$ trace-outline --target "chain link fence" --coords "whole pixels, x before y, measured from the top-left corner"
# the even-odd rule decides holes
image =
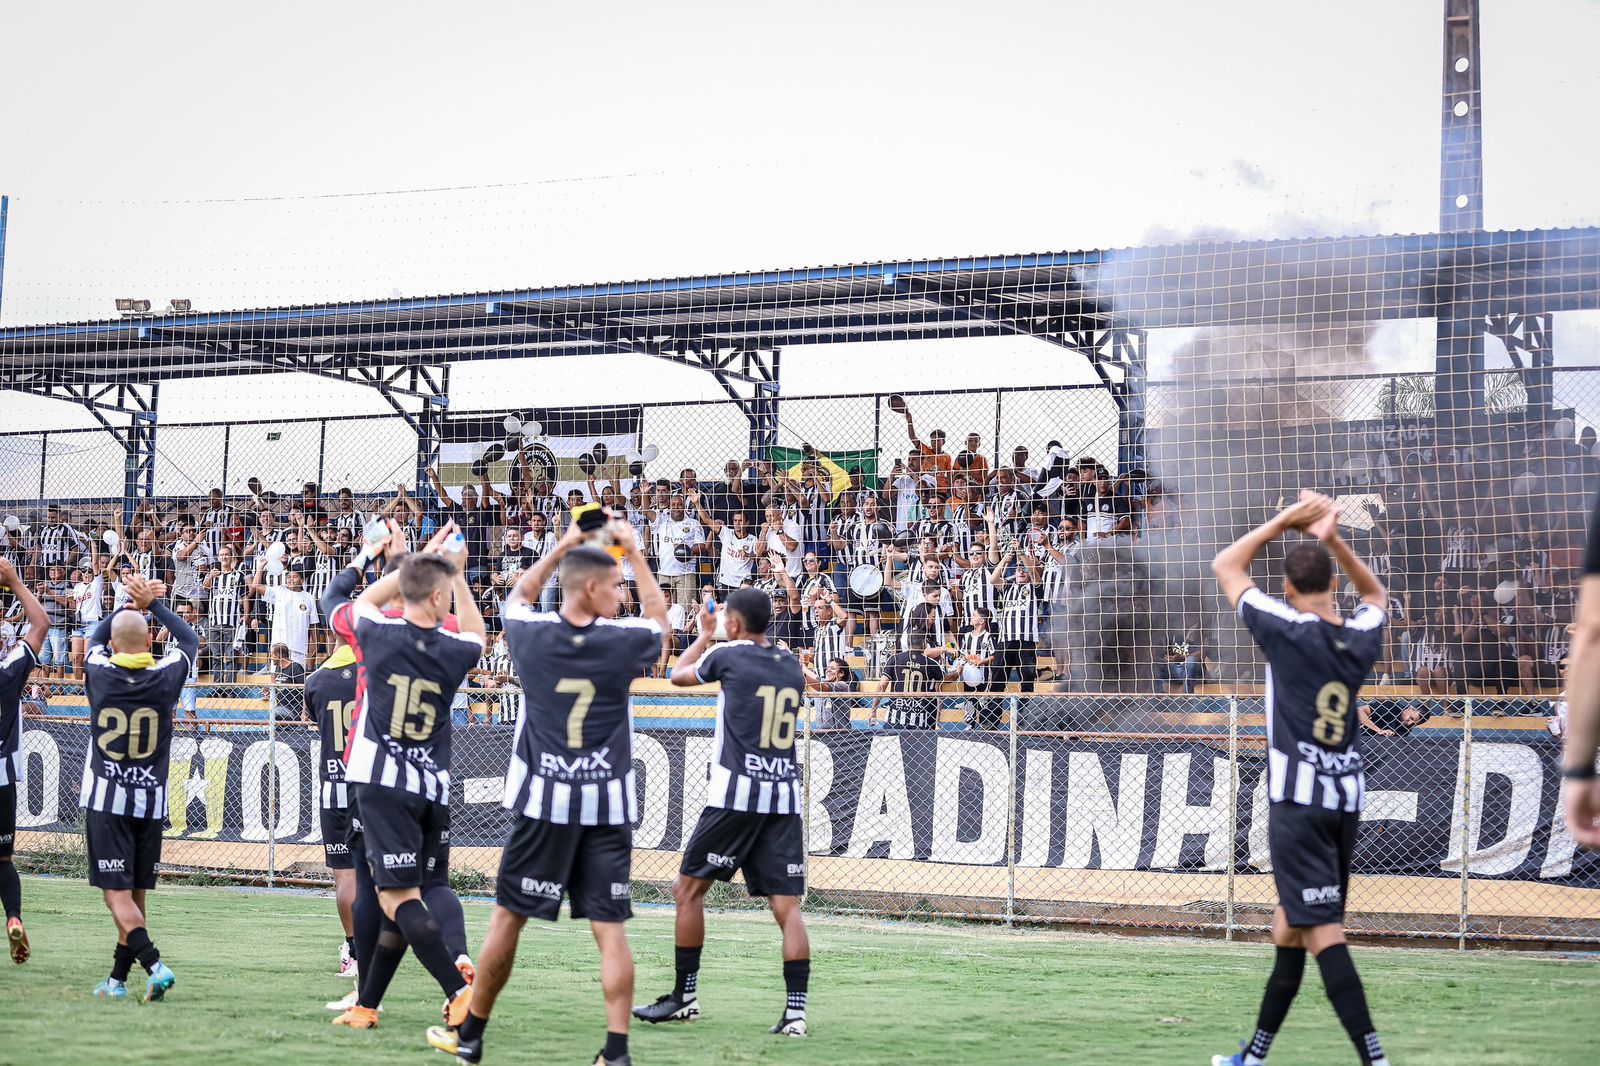
[[[960,918],[1012,923],[1056,923],[1232,935],[1267,931],[1275,895],[1266,846],[1265,725],[1259,696],[928,693],[941,724],[916,731],[886,727],[878,693],[858,690],[811,698],[797,749],[804,773],[809,910],[821,913]],[[1559,812],[1559,749],[1548,701],[1378,698],[1368,699],[1367,808],[1354,862],[1346,923],[1354,934],[1454,942],[1600,943],[1600,856],[1577,851]],[[303,719],[298,689],[269,684],[192,687],[179,710],[169,778],[171,805],[163,867],[171,876],[294,884],[327,882],[318,817],[321,774],[316,729]],[[641,900],[667,902],[680,851],[702,809],[711,751],[712,698],[696,691],[676,696],[649,681],[635,698],[640,819],[635,831],[635,892]],[[463,689],[455,699],[452,877],[464,891],[488,891],[511,816],[499,806],[522,693],[512,686]],[[90,738],[81,693],[66,685],[29,705],[26,787],[18,793],[19,860],[26,869],[83,874],[76,772]],[[718,889],[714,905],[751,905],[738,884]]]

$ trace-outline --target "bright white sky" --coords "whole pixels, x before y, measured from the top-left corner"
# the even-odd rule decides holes
[[[324,2],[246,6],[187,3],[59,5],[26,5],[8,13],[0,95],[9,102],[0,136],[0,190],[12,196],[3,308],[5,324],[110,317],[115,296],[186,297],[209,309],[915,257],[1107,247],[1205,233],[1275,236],[1435,230],[1443,0],[1143,2],[929,2],[469,4]],[[1600,114],[1600,4],[1571,0],[1483,0],[1487,226],[1508,229],[1600,223],[1594,115]],[[813,351],[785,353],[785,393],[1084,380],[1082,360],[1021,340]],[[705,376],[646,360],[617,359],[458,370],[457,407],[499,406],[509,390],[543,404],[721,395]],[[163,421],[382,410],[366,391],[287,378],[171,384],[162,393]],[[1381,367],[1422,367],[1432,356],[1431,323],[1386,326],[1373,348]],[[71,407],[5,394],[3,429],[83,424]],[[1600,363],[1600,332],[1586,316],[1562,316],[1556,340],[1561,364]],[[1155,368],[1182,337],[1154,337]]]

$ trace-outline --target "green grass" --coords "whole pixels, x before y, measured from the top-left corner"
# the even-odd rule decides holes
[[[707,1018],[687,1026],[635,1029],[632,1050],[641,1066],[759,1062],[837,1066],[858,1063],[1203,1063],[1250,1030],[1270,959],[1266,946],[851,920],[813,919],[812,1037],[800,1042],[766,1035],[783,1002],[776,929],[764,914],[712,913],[700,986]],[[0,968],[0,1007],[6,1023],[0,1063],[338,1063],[444,1063],[422,1044],[422,1029],[438,1019],[439,994],[418,965],[408,958],[388,997],[382,1028],[366,1033],[332,1029],[322,1003],[345,993],[351,985],[332,976],[339,934],[331,898],[308,894],[165,886],[151,897],[151,932],[180,980],[165,1004],[93,1001],[88,992],[109,968],[113,931],[96,893],[81,882],[28,877],[24,905],[36,956],[25,968]],[[1594,1063],[1592,1007],[1600,993],[1600,961],[1507,953],[1358,948],[1355,952],[1384,1042],[1396,1064]],[[584,925],[565,921],[553,926],[529,922],[512,980],[496,1009],[487,1047],[490,1063],[588,1063],[604,1038],[594,947]],[[1282,1064],[1352,1064],[1356,1056],[1333,1016],[1313,966],[1273,1054]],[[671,985],[671,911],[647,907],[630,927],[638,967],[637,1000],[652,999]],[[480,940],[490,908],[467,904],[472,943]]]

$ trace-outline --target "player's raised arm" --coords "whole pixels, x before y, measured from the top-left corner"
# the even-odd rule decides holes
[[[703,684],[697,672],[699,660],[713,642],[716,620],[714,609],[708,608],[707,599],[701,599],[698,606],[698,633],[694,642],[680,654],[670,676],[673,685],[682,687]]]
[[[670,632],[667,616],[667,606],[665,597],[643,553],[633,526],[625,520],[613,520],[610,527],[614,542],[622,548],[633,569],[638,592],[641,614],[657,623],[663,633]]]
[[[1235,607],[1245,592],[1256,586],[1249,572],[1254,559],[1263,547],[1290,529],[1304,529],[1327,517],[1334,503],[1325,496],[1308,495],[1248,532],[1217,554],[1212,563],[1212,569],[1228,602]]]
[[[1600,745],[1600,502],[1597,506],[1590,530],[1565,680],[1568,715],[1563,758],[1563,800],[1566,824],[1576,840],[1585,847],[1600,848],[1600,781],[1596,780],[1595,765]]]
[[[467,549],[458,552],[446,554],[445,558],[454,560],[457,567],[452,583],[455,611],[460,632],[476,635],[480,641],[486,641],[486,627],[482,613],[466,577],[468,558]]]
[[[581,543],[586,535],[575,522],[569,522],[555,546],[537,561],[534,566],[525,571],[506,598],[506,607],[527,603],[537,603],[542,589],[548,584],[566,553]]]
[[[1388,606],[1388,596],[1385,587],[1363,560],[1358,557],[1339,533],[1336,521],[1328,524],[1327,534],[1320,538],[1337,562],[1341,570],[1351,582],[1363,602],[1385,611]]]
[[[158,598],[152,598],[148,605],[151,616],[164,628],[184,653],[189,663],[195,662],[198,656],[200,640],[198,634],[185,620]]]
[[[9,587],[23,609],[28,626],[28,634],[21,640],[33,650],[36,659],[39,655],[49,627],[48,616],[41,604],[19,575],[15,567],[9,560],[0,559],[0,587]]]

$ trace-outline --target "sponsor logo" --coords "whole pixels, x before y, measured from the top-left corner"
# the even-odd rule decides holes
[[[1302,899],[1304,903],[1310,905],[1341,902],[1342,894],[1340,886],[1336,885],[1302,889]]]
[[[384,869],[390,869],[412,867],[417,866],[417,853],[400,853],[396,854],[384,853],[382,859]]]
[[[521,879],[521,889],[524,894],[559,900],[562,896],[564,888],[563,883],[525,877]]]
[[[14,840],[14,834],[8,833],[4,834],[0,834],[0,844],[11,845]]]
[[[723,855],[709,851],[706,856],[706,862],[711,865],[729,869],[736,867],[737,863],[737,856]]]
[[[338,759],[329,759],[325,761],[325,780],[331,781],[343,780],[343,763]]]
[[[630,894],[629,884],[614,882],[610,884],[612,898],[627,898]]]
[[[745,755],[744,764],[747,773],[768,777],[785,778],[793,775],[795,771],[795,763],[787,757],[778,757],[768,758],[751,753]]]
[[[613,769],[609,756],[609,747],[604,747],[572,759],[551,753],[540,753],[540,773],[562,776],[569,776],[582,773],[608,772]]]
[[[109,780],[117,781],[129,788],[152,787],[160,787],[163,783],[153,767],[124,765],[107,761],[102,764],[102,775]]]
[[[1362,769],[1361,753],[1354,751],[1339,753],[1325,751],[1307,742],[1298,742],[1296,746],[1303,759],[1310,762],[1320,770],[1328,773],[1337,775],[1357,772]]]
[[[449,830],[447,829],[440,832],[439,839],[441,844],[448,844],[450,840]]]
[[[346,844],[342,843],[325,843],[325,854],[338,855],[348,854],[348,848]]]
[[[427,862],[427,869],[430,873],[436,868],[437,858],[431,856]]]
[[[355,833],[360,833],[364,832],[361,820],[355,816],[350,819],[351,827],[351,831]]]
[[[126,872],[126,859],[103,859],[97,861],[97,867],[98,871],[103,873],[112,872]]]
[[[794,877],[801,877],[805,875],[805,868],[804,864],[792,864],[787,864],[787,876]]]

